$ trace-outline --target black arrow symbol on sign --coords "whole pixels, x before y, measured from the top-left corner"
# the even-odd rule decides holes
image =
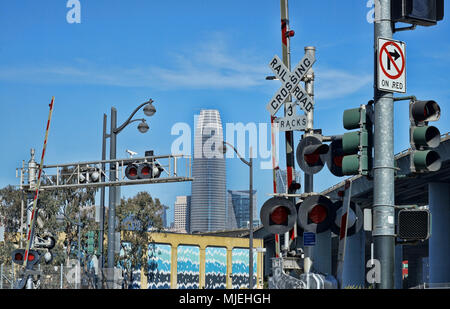
[[[389,53],[394,59],[394,61],[398,61],[397,60],[400,56],[400,54],[396,51],[398,50],[394,49],[394,52],[389,52]],[[387,57],[388,65],[388,70],[392,69],[391,68],[391,62],[389,56]]]

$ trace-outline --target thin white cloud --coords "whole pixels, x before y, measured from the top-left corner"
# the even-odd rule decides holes
[[[316,71],[316,80],[315,87],[316,85],[315,94],[316,98],[324,100],[331,99],[340,98],[357,92],[363,88],[373,83],[373,74],[364,73],[356,74],[340,70],[332,69],[323,69],[319,66]]]
[[[274,87],[265,80],[265,76],[272,75],[268,66],[269,60],[253,51],[241,49],[243,50],[231,51],[225,39],[219,35],[215,35],[211,40],[190,48],[185,52],[172,53],[169,57],[171,61],[160,64],[137,65],[133,67],[122,67],[117,65],[101,66],[86,59],[77,58],[70,64],[62,64],[0,67],[0,80],[33,83],[40,83],[104,85],[126,87],[147,87],[165,90],[184,89],[244,89],[252,87],[265,86],[261,91],[272,93]],[[371,74],[355,74],[340,70],[324,68],[318,66],[316,70],[316,87],[315,94],[317,99],[331,99],[345,96],[356,92],[370,83],[373,78]]]
[[[261,85],[264,81],[265,74],[267,70],[263,62],[259,63],[255,60],[256,56],[250,57],[246,56],[244,51],[231,53],[223,41],[211,42],[193,48],[186,52],[172,55],[172,62],[166,65],[157,64],[144,66],[140,65],[133,68],[126,68],[117,66],[101,67],[87,60],[81,61],[77,59],[75,64],[49,65],[10,67],[0,68],[0,80],[9,81],[18,81],[34,83],[96,84],[129,87],[156,87],[165,89],[182,88],[246,88]]]

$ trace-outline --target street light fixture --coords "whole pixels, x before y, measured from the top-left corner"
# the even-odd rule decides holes
[[[249,226],[249,284],[249,288],[252,289],[253,287],[253,166],[252,151],[252,147],[250,147],[249,152],[249,161],[245,160],[239,153],[234,146],[227,142],[223,141],[223,145],[219,145],[219,151],[225,154],[227,150],[227,146],[231,147],[237,155],[241,161],[249,167]]]
[[[116,159],[116,143],[117,135],[128,125],[133,122],[140,121],[138,128],[139,132],[145,133],[150,129],[145,119],[136,119],[132,120],[133,116],[143,107],[144,114],[149,117],[155,115],[156,109],[153,104],[154,100],[150,99],[149,100],[139,105],[122,125],[117,126],[117,110],[113,106],[111,109],[111,121],[110,134],[106,134],[107,118],[106,114],[104,114],[103,121],[102,156],[102,161],[106,160],[106,139],[110,137],[110,159]],[[110,223],[108,226],[108,240],[107,265],[109,269],[114,269],[114,252],[115,224],[116,218],[115,214],[116,194],[116,187],[109,187],[109,207],[108,222]],[[101,187],[100,204],[100,222],[99,243],[98,243],[100,255],[99,263],[99,267],[104,268],[103,247],[104,221],[105,197],[105,187]],[[116,179],[115,165],[111,164],[109,177],[110,181],[115,181]],[[105,176],[102,172],[102,182],[105,182]],[[102,283],[100,279],[98,288],[102,288]],[[105,171],[105,165],[103,162],[102,166],[102,170]]]

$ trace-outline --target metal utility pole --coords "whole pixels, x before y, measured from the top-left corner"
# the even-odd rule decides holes
[[[100,206],[99,213],[100,211],[99,226],[98,251],[99,251],[99,273],[100,275],[97,288],[101,289],[103,285],[103,279],[104,257],[104,252],[103,248],[104,238],[104,227],[105,205],[105,189],[104,185],[101,189],[100,198]],[[102,146],[102,161],[106,160],[106,144],[107,132],[106,134],[107,126],[107,116],[105,113],[103,116],[103,123]],[[105,163],[102,163],[102,167],[101,182],[105,182],[105,176],[103,172],[106,168]]]
[[[107,267],[109,272],[113,273],[114,266],[115,248],[115,217],[116,195],[116,187],[112,186],[109,189],[109,199],[108,222],[108,240]],[[116,108],[112,107],[111,110],[111,116],[110,139],[110,159],[116,159],[116,143],[117,137],[116,133],[117,121],[117,112]],[[116,172],[115,167],[111,163],[110,170],[110,181],[116,181]],[[112,278],[108,278],[108,280],[112,280]]]
[[[249,204],[249,240],[249,289],[253,289],[254,284],[253,281],[253,225],[253,171],[253,164],[252,151],[252,147],[250,147],[249,151],[250,155],[249,160],[249,199],[250,197]]]
[[[374,228],[372,232],[374,244],[374,257],[380,262],[381,268],[381,282],[376,285],[377,288],[386,289],[394,289],[395,237],[395,212],[394,207],[395,203],[394,194],[394,145],[393,134],[394,126],[393,93],[380,91],[375,86],[374,91],[375,118],[374,120],[374,165],[373,169],[374,181],[374,195],[373,208]],[[377,46],[378,38],[392,39],[393,35],[393,25],[391,21],[391,0],[379,0],[374,3],[380,7],[375,9],[376,14],[374,24],[374,82],[376,85],[377,79]]]
[[[281,14],[281,22],[282,44],[282,58],[283,62],[290,72],[291,69],[290,50],[289,19],[288,4],[288,0],[280,0]],[[294,193],[291,187],[295,170],[294,138],[293,131],[285,131],[285,140],[287,175],[287,186],[289,194]],[[289,245],[289,231],[285,235],[285,247]],[[285,104],[284,116],[287,116],[289,105]],[[290,199],[295,206],[295,198],[291,197]],[[288,102],[291,102],[291,97],[289,94]],[[289,251],[288,246],[285,250]]]

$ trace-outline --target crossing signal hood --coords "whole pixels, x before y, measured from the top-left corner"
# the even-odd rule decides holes
[[[359,175],[369,176],[370,171],[372,168],[373,128],[373,124],[372,120],[373,110],[372,105],[368,104],[369,105],[362,105],[358,108],[345,110],[343,116],[343,125],[345,129],[350,130],[358,129],[358,131],[353,131],[344,134],[342,138],[342,148],[343,152],[342,167],[342,175]]]
[[[331,226],[335,219],[336,215],[336,211],[333,202],[327,197],[323,195],[314,195],[305,198],[301,203],[297,204],[298,210],[297,223],[304,231],[308,232],[321,233],[327,231]]]
[[[432,26],[437,24],[437,22],[443,20],[444,14],[444,0],[391,0],[391,18],[393,22],[401,22],[424,26]]]
[[[326,156],[330,147],[326,144],[322,144],[322,136],[314,134],[315,135],[308,135],[303,137],[297,147],[296,152],[296,156],[297,162],[300,167],[305,173],[310,175],[318,173],[323,167],[326,161]]]
[[[410,141],[411,147],[410,164],[411,172],[416,173],[431,172],[438,171],[441,167],[442,164],[440,156],[434,149],[440,145],[440,131],[436,127],[427,125],[429,121],[435,121],[439,120],[441,112],[440,107],[436,102],[431,100],[427,101],[414,101],[410,101]]]
[[[332,174],[338,177],[340,177],[344,176],[342,169],[342,163],[344,155],[344,154],[342,146],[342,137],[340,136],[333,139],[329,146],[329,150],[326,158],[326,162],[329,169]]]
[[[277,197],[273,197],[265,202],[262,207],[260,213],[260,218],[263,225],[265,229],[269,232],[273,234],[283,234],[289,231],[293,228],[296,223],[297,217],[297,212],[295,206],[292,202],[285,198]]]

